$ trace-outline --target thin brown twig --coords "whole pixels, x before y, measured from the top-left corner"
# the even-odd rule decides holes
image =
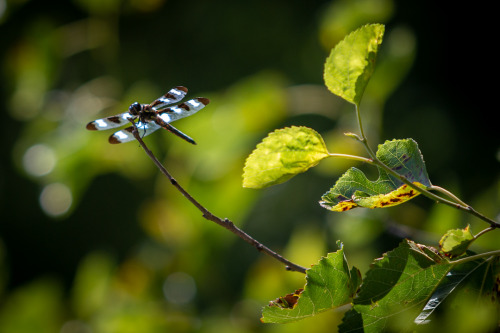
[[[135,124],[131,119],[134,129],[132,133],[146,153],[164,175],[169,179],[173,186],[197,208],[205,219],[213,222],[221,226],[230,231],[258,250],[285,264],[287,270],[305,273],[307,269],[288,260],[279,254],[273,251],[236,226],[233,222],[226,218],[222,219],[216,216],[209,211],[186,191],[173,177],[166,169],[146,145],[140,136]]]

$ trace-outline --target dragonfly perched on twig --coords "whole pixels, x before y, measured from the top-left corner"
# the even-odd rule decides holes
[[[171,125],[170,123],[176,120],[192,115],[205,107],[209,103],[209,99],[201,97],[196,98],[174,105],[182,100],[186,96],[188,89],[182,86],[178,86],[173,88],[164,95],[149,104],[140,104],[137,102],[131,104],[128,111],[117,115],[95,120],[87,124],[86,128],[89,130],[105,130],[122,126],[128,123],[132,120],[138,119],[136,126],[139,130],[143,130],[143,136],[146,136],[161,128],[165,129],[185,140],[190,143],[196,144],[194,140]],[[131,141],[134,139],[133,135],[134,125],[113,133],[109,138],[110,144],[117,144]]]

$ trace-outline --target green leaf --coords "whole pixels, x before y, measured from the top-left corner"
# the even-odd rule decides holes
[[[480,290],[480,293],[490,297],[492,296],[487,293],[494,290],[493,283],[496,279],[494,272],[498,267],[496,262],[485,261],[484,259],[478,259],[458,265],[455,265],[441,281],[421,312],[414,321],[417,324],[425,324],[429,317],[434,311],[444,300],[448,296],[460,285],[468,282],[472,284],[479,282],[483,290]],[[492,270],[491,264],[494,266]],[[470,290],[468,293],[472,294]]]
[[[454,257],[462,255],[468,248],[474,239],[474,236],[470,230],[469,224],[466,228],[462,229],[458,229],[448,230],[446,234],[443,236],[439,242],[440,249],[446,255],[450,257]]]
[[[342,323],[339,327],[339,332],[350,332],[354,331],[365,332],[381,332],[388,327],[388,323],[400,317],[413,316],[414,311],[422,308],[433,293],[436,287],[446,276],[453,266],[446,260],[429,250],[425,251],[424,246],[405,239],[396,249],[385,254],[381,259],[377,259],[367,273],[358,295],[354,300],[353,308],[346,313]]]
[[[367,208],[376,208],[389,207],[400,204],[409,200],[418,195],[420,193],[404,183],[397,177],[395,177],[387,172],[383,168],[378,168],[379,174],[379,178],[375,181],[370,181],[363,172],[358,169],[353,167],[338,179],[333,188],[323,195],[319,205],[330,210],[339,212],[349,210],[359,206]],[[431,186],[422,156],[419,150],[416,142],[411,139],[387,141],[379,147],[376,155],[380,160],[394,171],[405,177],[414,184],[422,188],[427,188]]]
[[[306,271],[306,283],[302,291],[301,288],[293,294],[290,294],[271,302],[268,306],[263,309],[263,315],[261,321],[267,323],[287,323],[306,318],[351,302],[352,298],[359,286],[360,282],[360,276],[359,272],[355,267],[350,272],[343,251],[341,243],[339,250],[324,257],[316,264]]]
[[[379,46],[381,44],[385,28],[383,24],[372,24],[361,27],[347,36],[333,48],[325,64],[324,76],[325,84],[331,92],[343,98],[347,101],[356,105],[359,105],[364,91],[373,72],[376,58]]]
[[[322,138],[316,131],[306,127],[292,127],[277,130],[270,134],[261,142],[247,159],[245,164],[243,176],[243,186],[249,188],[262,188],[284,182],[299,173],[304,172],[313,166],[317,165],[319,161],[329,156],[329,154]]]

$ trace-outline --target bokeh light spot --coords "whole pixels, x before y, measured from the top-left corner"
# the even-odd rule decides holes
[[[58,216],[63,214],[67,212],[71,206],[72,202],[72,195],[70,189],[66,185],[59,183],[54,183],[46,186],[42,191],[40,197],[40,203],[41,207],[45,213],[51,216]]]
[[[47,174],[51,172],[55,166],[56,162],[56,156],[52,148],[46,145],[42,144],[37,144],[30,147],[25,153],[22,161],[25,171],[31,175],[36,176],[42,176]]]
[[[189,275],[185,273],[181,272],[176,272],[169,275],[166,279],[164,283],[163,290],[165,297],[169,302],[179,305],[187,304],[195,297],[196,293],[196,285],[193,278]]]

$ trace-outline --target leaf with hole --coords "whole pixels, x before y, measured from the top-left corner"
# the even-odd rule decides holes
[[[261,321],[267,323],[287,323],[313,316],[325,311],[350,303],[361,282],[361,277],[359,271],[354,266],[350,271],[340,242],[340,249],[334,253],[330,253],[327,257],[323,257],[318,263],[306,271],[306,283],[303,289],[299,289],[294,293],[278,298],[263,309],[262,317]]]

